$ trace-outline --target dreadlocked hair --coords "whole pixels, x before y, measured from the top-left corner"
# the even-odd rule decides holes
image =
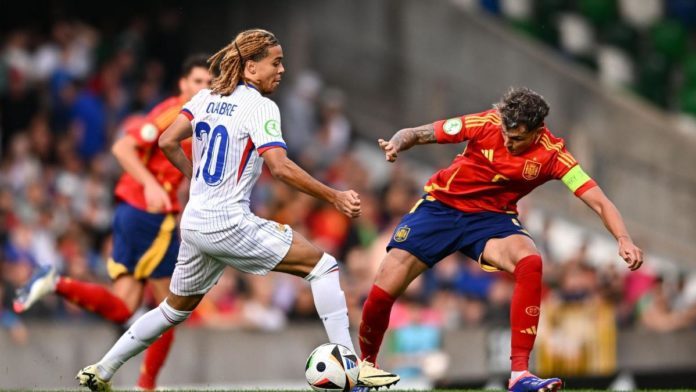
[[[261,29],[251,29],[239,33],[232,42],[216,53],[208,59],[210,72],[214,75],[211,85],[211,92],[225,96],[232,94],[240,81],[244,82],[243,77],[244,67],[247,60],[259,61],[268,55],[268,48],[279,45],[279,41],[271,32]]]
[[[522,88],[511,88],[494,107],[498,110],[502,118],[505,127],[509,129],[515,128],[520,125],[526,125],[528,131],[533,131],[543,124],[545,118],[549,112],[549,106],[543,97],[529,88],[524,87]]]

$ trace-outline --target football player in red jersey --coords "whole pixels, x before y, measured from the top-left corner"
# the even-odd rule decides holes
[[[566,150],[563,140],[553,136],[543,122],[550,109],[542,96],[526,88],[510,90],[493,109],[398,131],[389,141],[377,141],[388,161],[393,162],[399,153],[419,144],[468,142],[465,152],[457,156],[449,167],[434,174],[425,186],[426,194],[401,221],[395,231],[363,309],[359,335],[362,359],[375,362],[385,332],[388,326],[391,309],[396,298],[401,295],[412,280],[449,254],[459,251],[478,261],[483,269],[502,270],[514,275],[515,284],[511,302],[511,375],[508,388],[514,392],[561,389],[562,383],[559,378],[541,379],[528,372],[528,360],[535,340],[540,311],[542,260],[531,237],[518,220],[516,206],[519,199],[547,181],[558,178],[600,217],[609,231],[617,240],[619,254],[633,272],[643,263],[642,251],[634,244],[616,207]]]
[[[113,254],[107,265],[108,272],[113,281],[112,291],[100,285],[79,281],[57,275],[55,269],[44,269],[37,271],[30,281],[20,289],[14,303],[14,308],[17,313],[25,311],[46,294],[54,292],[75,304],[118,324],[126,322],[137,308],[141,306],[146,282],[150,283],[154,299],[159,303],[166,297],[177,256],[179,245],[179,237],[176,228],[176,215],[182,210],[177,197],[177,191],[185,176],[167,160],[158,146],[157,139],[178,116],[184,104],[202,89],[209,87],[212,77],[208,69],[206,57],[194,56],[184,62],[179,81],[179,95],[167,99],[155,107],[145,116],[132,116],[125,124],[125,134],[113,144],[112,151],[124,170],[114,192],[119,203],[115,211],[113,227]],[[165,360],[173,340],[173,329],[161,336],[146,352],[137,386],[143,390],[155,389],[157,376]],[[182,146],[190,158],[191,139],[182,142]]]

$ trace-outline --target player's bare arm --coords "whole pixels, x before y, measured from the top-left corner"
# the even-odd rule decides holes
[[[158,145],[170,162],[179,170],[183,173],[186,178],[191,179],[192,175],[192,162],[186,156],[181,146],[182,141],[192,136],[192,129],[190,121],[186,116],[179,114],[176,119],[165,131],[159,138]]]
[[[436,143],[435,131],[432,123],[413,128],[406,128],[399,131],[388,141],[382,139],[378,139],[378,143],[380,147],[385,153],[386,160],[390,162],[394,162],[398,156],[398,152],[404,151],[416,145]]]
[[[334,205],[335,208],[347,216],[354,218],[360,216],[361,212],[360,205],[360,200],[358,194],[352,190],[346,191],[339,191],[325,185],[314,178],[287,157],[286,151],[281,148],[275,148],[265,151],[262,156],[265,162],[273,176],[279,180],[301,191],[319,199],[326,201]]]
[[[586,204],[600,216],[604,224],[610,232],[617,240],[619,248],[619,254],[626,262],[629,268],[633,271],[637,270],[643,264],[643,251],[634,244],[627,230],[620,213],[616,207],[603,192],[600,187],[596,186],[582,194],[580,197]]]
[[[133,136],[127,135],[116,141],[112,147],[112,152],[122,167],[127,172],[137,181],[143,185],[145,198],[149,210],[156,211],[167,210],[171,210],[172,206],[169,196],[153,175],[142,162],[137,153],[137,141]]]

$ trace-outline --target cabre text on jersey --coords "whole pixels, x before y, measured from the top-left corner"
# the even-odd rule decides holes
[[[219,101],[217,102],[211,102],[207,105],[206,109],[206,113],[211,113],[229,116],[231,116],[233,112],[237,107],[237,105]]]

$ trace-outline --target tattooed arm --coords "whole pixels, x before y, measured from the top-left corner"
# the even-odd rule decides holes
[[[433,124],[432,123],[413,128],[406,128],[399,131],[388,141],[381,139],[377,140],[380,147],[385,153],[386,161],[393,162],[397,159],[398,152],[407,150],[408,149],[415,145],[435,143],[436,141],[435,133]]]

